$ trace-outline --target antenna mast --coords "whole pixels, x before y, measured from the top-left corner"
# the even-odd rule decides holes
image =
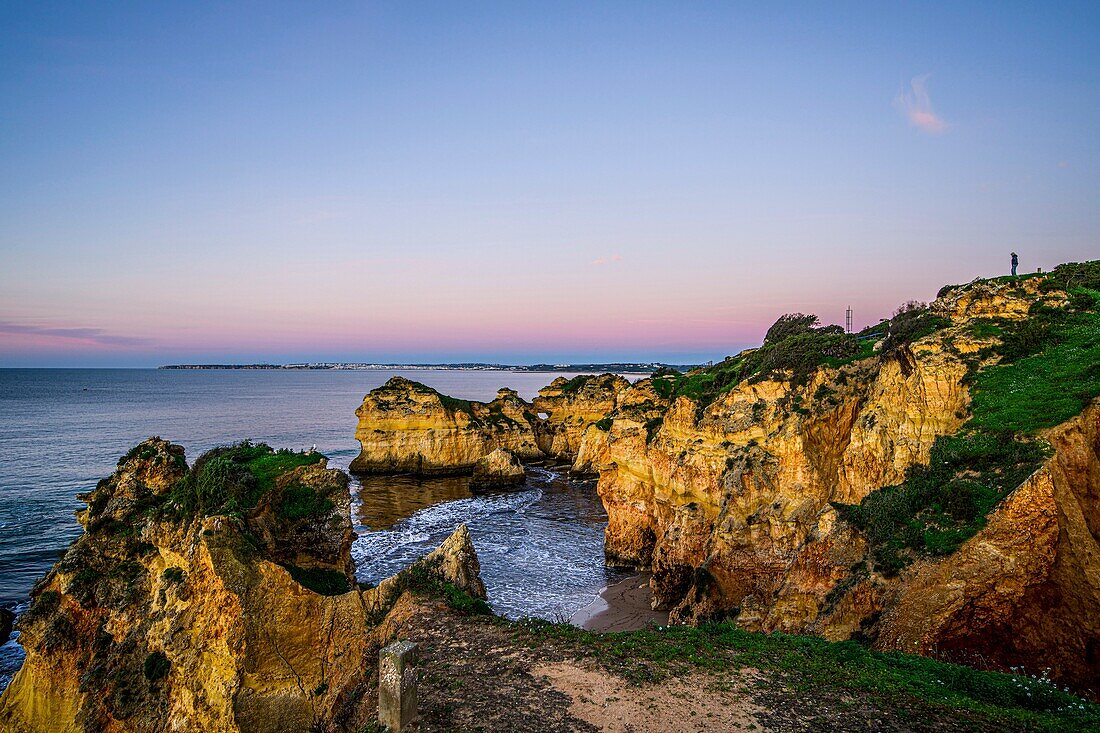
[[[851,306],[848,306],[846,310],[845,327],[846,333],[852,333],[852,318],[853,312]]]

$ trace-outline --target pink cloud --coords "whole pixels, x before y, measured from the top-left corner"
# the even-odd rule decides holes
[[[949,126],[947,122],[933,111],[926,85],[929,74],[912,78],[908,92],[903,89],[895,98],[895,105],[913,126],[929,134],[940,134],[946,131]]]
[[[592,260],[590,264],[597,266],[602,266],[611,263],[617,263],[623,260],[620,254],[615,254],[608,257],[600,257]]]

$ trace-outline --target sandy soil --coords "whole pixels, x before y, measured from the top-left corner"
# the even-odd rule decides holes
[[[563,692],[571,698],[570,713],[601,730],[611,733],[665,733],[672,731],[699,733],[714,731],[753,730],[766,732],[772,729],[760,725],[761,709],[752,703],[744,669],[740,678],[716,676],[693,675],[656,684],[631,686],[601,670],[568,662],[535,666],[531,673],[548,679],[556,690]]]
[[[772,731],[776,733],[865,733],[872,731],[952,733],[1001,730],[942,715],[928,716],[896,705],[853,698],[836,690],[795,688],[773,675],[749,669],[682,673],[648,685],[628,681],[583,652],[556,641],[527,642],[522,626],[485,616],[460,616],[437,601],[404,595],[386,621],[385,636],[417,642],[420,648],[418,696],[420,716],[416,733],[492,731],[496,732],[639,733],[710,731]]]
[[[667,625],[669,613],[651,610],[652,595],[650,590],[648,574],[639,574],[625,579],[603,589],[598,598],[575,614],[569,621],[575,625],[590,631],[604,632],[613,631],[625,631],[643,628],[650,624]]]

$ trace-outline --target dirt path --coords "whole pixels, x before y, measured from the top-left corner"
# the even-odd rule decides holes
[[[884,706],[821,689],[793,689],[778,680],[751,669],[721,672],[694,672],[641,685],[627,680],[576,651],[552,642],[529,644],[517,640],[517,626],[491,617],[458,615],[440,602],[404,596],[387,621],[393,636],[415,642],[420,646],[419,681],[420,733],[449,731],[572,732],[657,733],[707,731],[752,731],[784,733],[899,731],[908,733],[995,730],[952,717],[914,715],[914,711]]]

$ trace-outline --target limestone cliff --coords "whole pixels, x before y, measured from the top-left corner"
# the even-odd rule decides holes
[[[883,618],[878,647],[931,655],[967,663],[1032,668],[1038,659],[1053,677],[1083,689],[1100,690],[1100,513],[1100,401],[1079,416],[1049,431],[1046,436],[1055,450],[1053,457],[1003,502],[984,529],[943,562],[922,564],[902,585]]]
[[[361,454],[350,464],[353,471],[367,473],[390,473],[407,472],[421,474],[469,473],[478,459],[498,448],[507,448],[522,459],[541,458],[533,426],[536,420],[531,405],[522,400],[514,390],[502,389],[494,400],[488,403],[460,400],[444,396],[426,386],[401,377],[393,377],[384,385],[370,392],[356,411],[359,420],[356,436],[361,445]]]
[[[32,606],[18,622],[27,659],[0,699],[0,729],[20,733],[34,731],[355,731],[367,721],[371,679],[384,633],[375,627],[386,606],[377,602],[377,591],[359,591],[350,560],[351,528],[346,474],[325,468],[321,455],[281,453],[248,444],[207,454],[189,470],[181,447],[151,438],[122,459],[116,472],[84,497],[89,507],[79,514],[86,531],[32,592]],[[483,594],[469,537],[460,530],[427,570]],[[219,492],[214,515],[191,504],[193,489],[201,504]]]
[[[589,426],[607,417],[617,408],[619,394],[630,386],[630,382],[620,376],[608,373],[600,375],[582,375],[569,379],[558,377],[540,391],[533,403],[536,411],[548,415],[539,433],[539,444],[542,451],[552,457],[574,459],[580,448],[583,434]]]
[[[1054,453],[1041,470],[1008,495],[988,519],[988,525],[957,550],[917,559],[912,567],[887,571],[877,564],[865,532],[841,516],[837,507],[857,505],[880,489],[904,483],[914,467],[928,464],[938,438],[957,435],[971,417],[971,384],[977,371],[996,363],[1000,333],[1034,313],[1065,308],[1068,295],[1038,279],[983,283],[946,290],[929,309],[901,309],[893,322],[866,330],[876,348],[844,346],[842,332],[818,329],[785,344],[824,343],[824,363],[800,373],[768,370],[769,359],[792,361],[783,344],[733,357],[719,367],[676,377],[676,389],[666,409],[644,382],[619,394],[616,403],[646,406],[640,410],[617,409],[610,420],[585,432],[577,461],[599,471],[598,491],[610,517],[604,546],[609,563],[651,569],[655,607],[670,609],[674,622],[733,617],[744,629],[818,634],[835,640],[866,636],[883,648],[984,659],[989,666],[1024,664],[1032,671],[1051,666],[1059,678],[1096,691],[1100,666],[1099,524],[1088,517],[1097,516],[1100,481],[1095,407],[1045,435]],[[967,470],[950,479],[966,489]],[[833,356],[836,343],[850,350]]]
[[[470,474],[479,460],[502,448],[523,461],[548,458],[573,460],[581,448],[585,431],[611,414],[619,405],[619,397],[631,384],[624,378],[611,374],[557,378],[529,405],[512,390],[503,388],[491,403],[461,400],[442,395],[427,386],[397,376],[368,394],[356,412],[359,419],[356,436],[361,445],[360,455],[350,464],[353,471],[365,473]],[[588,459],[577,465],[587,470]]]

